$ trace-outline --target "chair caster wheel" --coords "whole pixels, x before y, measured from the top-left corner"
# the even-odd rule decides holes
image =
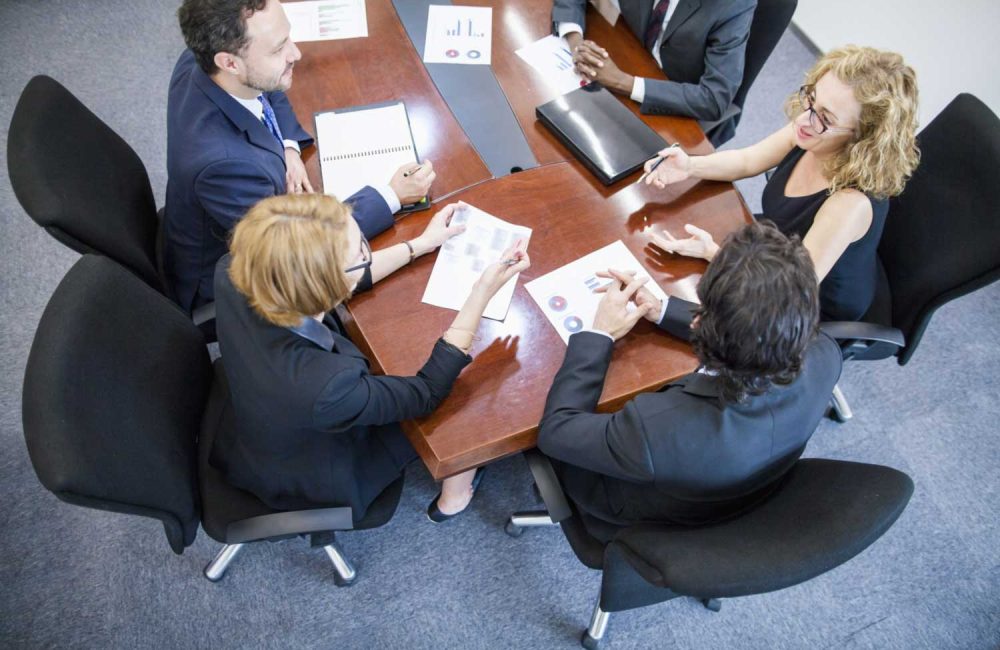
[[[511,537],[518,538],[522,535],[524,531],[524,527],[514,524],[512,520],[508,520],[504,528],[505,533]]]
[[[832,407],[827,408],[826,417],[833,421],[841,424],[845,423],[849,420],[843,417],[838,410]]]
[[[704,607],[714,612],[720,612],[722,604],[720,599],[714,598],[704,598],[700,600],[704,606]]]
[[[341,587],[349,587],[353,585],[356,581],[357,575],[353,576],[349,579],[345,579],[338,573],[334,572],[334,581],[336,586]]]
[[[580,642],[582,647],[588,650],[596,650],[600,647],[601,639],[596,639],[590,635],[586,629],[581,638]]]

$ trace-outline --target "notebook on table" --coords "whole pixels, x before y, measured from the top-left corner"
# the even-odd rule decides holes
[[[375,183],[387,183],[399,167],[411,163],[414,169],[420,164],[405,106],[402,100],[319,112],[314,115],[316,138],[324,191],[343,201],[365,186]],[[420,202],[402,207],[405,212],[431,207],[429,197],[424,197]]]
[[[607,90],[598,84],[592,83],[535,108],[537,117],[605,185],[610,185],[635,171],[667,145],[665,141]]]

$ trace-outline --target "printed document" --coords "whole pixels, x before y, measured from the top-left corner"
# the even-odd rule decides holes
[[[574,70],[571,52],[565,39],[553,35],[549,35],[517,50],[516,54],[535,69],[545,80],[547,85],[561,95],[576,89],[587,84],[588,80]]]
[[[368,36],[365,0],[318,0],[312,1],[281,3],[291,26],[291,39],[295,42],[346,39]]]
[[[648,273],[622,241],[620,240],[576,260],[526,284],[525,288],[541,309],[562,339],[567,345],[570,334],[592,327],[599,303],[603,296],[593,290],[611,281],[596,276],[596,271],[606,271],[610,268],[623,271],[635,271],[639,276],[650,277]],[[660,299],[666,299],[666,294],[651,278],[644,286]],[[636,308],[630,303],[630,310]]]
[[[491,64],[492,20],[492,8],[448,5],[430,5],[428,9],[428,18],[423,59],[425,63],[444,63],[486,65]]]
[[[456,310],[460,309],[471,292],[473,285],[486,267],[500,260],[503,253],[519,239],[529,240],[532,232],[530,228],[509,223],[470,205],[464,205],[457,208],[452,217],[451,224],[466,224],[466,231],[446,241],[440,249],[422,299],[424,303]],[[484,316],[491,319],[501,321],[506,317],[519,274],[508,281],[488,303]]]

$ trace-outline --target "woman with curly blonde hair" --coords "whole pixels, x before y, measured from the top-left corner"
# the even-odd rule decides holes
[[[799,234],[812,257],[820,283],[821,314],[824,320],[857,320],[867,312],[874,296],[878,273],[876,252],[888,208],[888,198],[899,194],[920,161],[915,139],[917,124],[917,86],[914,72],[898,54],[868,47],[847,46],[825,54],[806,75],[804,86],[785,103],[790,124],[748,148],[691,157],[678,148],[666,149],[646,164],[648,183],[660,188],[690,178],[731,181],[756,175],[778,165],[762,196],[763,217],[772,220],[786,235]],[[690,237],[681,240],[666,232],[652,235],[654,245],[668,252],[712,259],[718,248],[710,234],[689,224],[685,227]]]

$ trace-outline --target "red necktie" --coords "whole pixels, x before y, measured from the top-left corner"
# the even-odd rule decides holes
[[[660,0],[653,9],[652,14],[645,33],[644,43],[647,50],[652,50],[663,29],[664,16],[665,16],[669,7],[670,0]]]

